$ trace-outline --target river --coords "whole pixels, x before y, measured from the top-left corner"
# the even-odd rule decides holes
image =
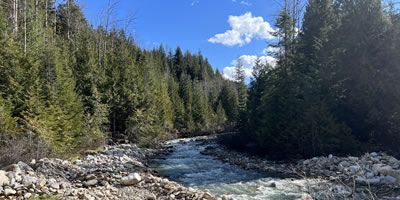
[[[299,199],[304,189],[304,181],[299,179],[285,178],[281,178],[265,173],[242,169],[238,167],[221,161],[211,156],[200,154],[204,149],[217,144],[204,144],[203,142],[186,139],[169,141],[167,145],[171,146],[173,151],[168,154],[162,155],[151,162],[151,167],[158,171],[160,175],[178,183],[184,184],[186,187],[190,187],[219,196],[225,196],[237,200],[259,200],[263,199],[278,200],[288,200]],[[271,187],[271,184],[275,184],[277,187]]]

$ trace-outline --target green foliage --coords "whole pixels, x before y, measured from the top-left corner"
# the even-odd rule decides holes
[[[297,36],[294,28],[295,18],[286,10],[282,11],[275,26],[280,29],[274,34],[281,39],[272,46],[281,49],[274,55],[278,60],[275,69],[256,61],[249,91],[248,110],[248,129],[252,138],[263,152],[280,158],[301,156],[308,157],[333,153],[342,154],[355,153],[367,150],[391,150],[398,153],[398,128],[392,125],[399,122],[397,115],[399,107],[395,102],[400,98],[398,57],[399,47],[398,38],[393,35],[399,32],[398,17],[392,9],[385,10],[382,1],[368,0],[352,0],[348,1],[334,0],[309,0],[300,32]]]
[[[4,10],[6,1],[0,0],[0,136],[10,141],[1,141],[0,153],[19,139],[30,144],[27,152],[20,152],[30,156],[44,152],[58,155],[77,152],[87,148],[93,149],[104,144],[110,136],[116,139],[129,139],[149,147],[166,133],[189,133],[214,130],[224,128],[226,124],[225,110],[221,105],[216,108],[223,84],[233,84],[219,76],[215,76],[209,61],[200,54],[193,54],[188,51],[184,52],[178,47],[174,53],[169,48],[167,53],[163,46],[152,50],[143,49],[137,46],[132,36],[127,36],[123,30],[100,26],[95,29],[88,24],[80,7],[74,0],[55,3],[55,0],[41,1],[27,1],[27,12],[18,13],[26,19],[26,30],[24,20],[13,25],[12,15]],[[235,90],[231,87],[224,92],[231,93]],[[18,31],[11,29],[18,26]],[[8,159],[1,156],[0,160]],[[223,102],[229,104],[229,99]]]

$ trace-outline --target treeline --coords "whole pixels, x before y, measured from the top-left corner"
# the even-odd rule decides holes
[[[234,124],[238,117],[237,106],[238,102],[235,83],[223,79],[218,71],[214,72],[209,62],[199,53],[182,52],[179,47],[174,51],[161,47],[151,50],[143,49],[136,45],[134,39],[123,30],[110,25],[107,20],[106,24],[95,28],[88,23],[78,5],[72,0],[60,2],[53,0],[0,0],[0,163],[4,165],[16,159],[32,159],[48,154],[59,155],[97,146],[107,142],[109,137],[124,138],[148,146],[161,138],[167,133],[177,134],[210,131],[217,131]]]
[[[309,0],[302,21],[302,28],[297,32],[298,19],[289,5],[285,7],[279,16],[275,25],[278,30],[275,34],[280,40],[271,46],[277,49],[275,56],[278,60],[276,67],[258,62],[254,68],[254,77],[250,83],[246,122],[242,123],[242,128],[247,137],[251,138],[246,147],[257,147],[255,151],[276,158],[293,158],[332,154],[348,154],[369,151],[385,150],[398,155],[400,151],[400,64],[400,16],[392,3],[386,4],[380,0]]]

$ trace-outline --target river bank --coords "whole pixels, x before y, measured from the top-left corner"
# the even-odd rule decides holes
[[[73,162],[57,159],[49,159],[45,158],[37,161],[33,160],[28,164],[21,162],[11,165],[0,170],[0,199],[34,199],[38,198],[61,199],[85,199],[89,200],[104,199],[146,199],[150,200],[155,199],[215,199],[212,195],[198,191],[192,188],[187,188],[182,185],[159,176],[153,170],[148,167],[147,161],[159,152],[156,150],[142,149],[133,144],[119,144],[121,145],[106,146],[103,152],[88,155],[81,160],[76,160]]]
[[[400,199],[400,162],[395,158],[384,153],[367,153],[359,157],[339,157],[331,155],[324,157],[316,157],[305,160],[299,160],[295,162],[281,162],[271,161],[263,158],[242,153],[229,149],[221,145],[216,145],[205,149],[201,154],[214,156],[220,160],[240,167],[247,170],[255,170],[265,172],[278,174],[281,176],[301,178],[307,181],[306,192],[309,196],[316,199]]]

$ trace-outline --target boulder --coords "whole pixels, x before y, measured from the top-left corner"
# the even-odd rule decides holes
[[[390,156],[389,163],[394,164],[398,162],[398,160],[396,158],[392,157],[391,158]]]
[[[361,169],[361,167],[357,165],[353,166],[350,166],[348,169],[350,173],[354,175],[354,174],[358,173]]]
[[[212,196],[210,195],[212,194],[210,194],[206,192],[205,194],[204,192],[204,196],[203,194],[202,199],[210,200],[214,200],[216,199]]]
[[[276,188],[276,183],[275,182],[271,182],[267,184],[267,188],[268,187]]]
[[[134,173],[130,174],[126,177],[124,177],[122,178],[120,183],[123,185],[133,185],[141,181],[141,178],[139,174],[137,173]]]
[[[34,171],[30,166],[25,163],[21,161],[20,160],[17,164],[21,170],[25,171],[26,172],[33,172]]]
[[[33,176],[25,175],[27,176],[23,176],[22,180],[22,184],[27,187],[31,186],[37,183],[37,181],[38,181],[36,177],[31,177]]]
[[[6,172],[2,170],[0,170],[0,186],[5,186],[9,185],[10,181],[8,177],[6,176]]]
[[[4,193],[6,196],[15,195],[16,193],[16,191],[12,189],[6,189],[5,188]]]
[[[92,180],[87,181],[82,184],[87,187],[96,185],[98,182],[96,179],[92,179]]]
[[[375,167],[375,172],[385,176],[390,175],[393,173],[393,170],[391,166],[379,166]]]

